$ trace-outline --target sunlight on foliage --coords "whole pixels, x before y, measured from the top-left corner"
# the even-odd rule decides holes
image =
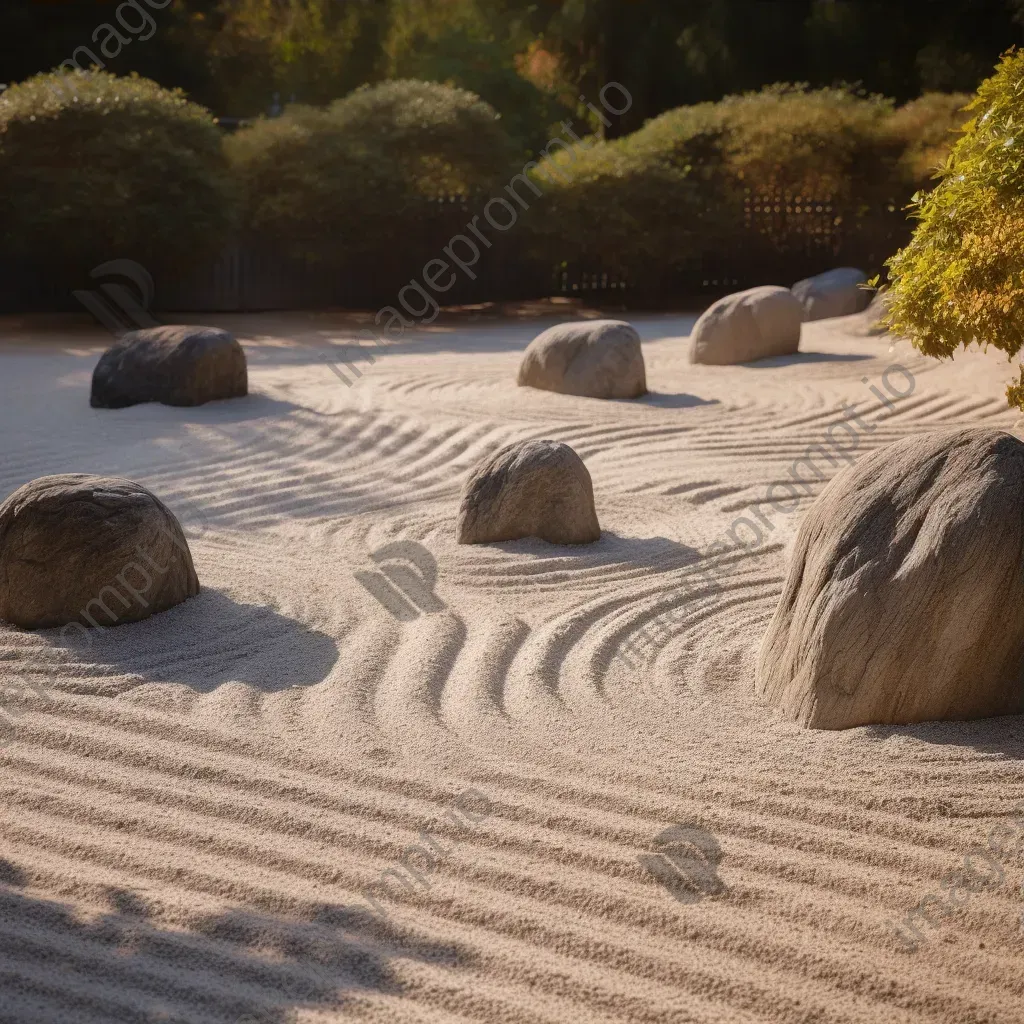
[[[910,243],[888,262],[893,301],[886,321],[894,332],[907,336],[925,354],[942,358],[974,343],[999,349],[1012,359],[1024,343],[1024,53],[1011,51],[1003,57],[994,75],[983,83],[967,111],[973,116],[949,156],[933,191],[914,196],[914,215],[920,220]],[[1024,409],[1024,375],[1007,393],[1010,403]]]

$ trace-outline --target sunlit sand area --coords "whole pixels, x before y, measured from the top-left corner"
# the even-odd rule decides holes
[[[780,597],[799,523],[830,478],[888,443],[943,428],[987,426],[1018,433],[1020,413],[1007,409],[1005,361],[976,351],[940,364],[890,336],[868,336],[860,316],[803,324],[799,353],[731,367],[688,363],[693,315],[636,315],[649,393],[605,402],[515,385],[523,349],[554,317],[444,318],[349,366],[340,346],[355,337],[355,320],[325,313],[186,317],[233,332],[248,360],[248,396],[187,408],[151,403],[120,409],[90,409],[90,377],[110,335],[40,317],[3,321],[0,499],[36,477],[74,472],[124,477],[148,487],[180,520],[200,585],[199,594],[143,621],[90,631],[0,629],[3,677],[34,683],[0,757],[5,812],[0,851],[0,1019],[22,1023],[383,1021],[574,1022],[1021,1022],[1023,1011],[1020,843],[991,848],[990,831],[1024,800],[1021,717],[830,730],[803,728],[754,695],[757,652]],[[456,544],[462,486],[478,464],[506,444],[541,439],[569,444],[589,471],[601,539],[572,547],[535,540]],[[950,890],[967,854],[979,884]]]

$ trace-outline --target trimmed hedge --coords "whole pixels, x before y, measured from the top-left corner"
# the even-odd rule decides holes
[[[965,109],[972,100],[972,96],[965,93],[939,93],[931,92],[905,104],[894,112],[887,122],[885,130],[890,132],[902,150],[899,167],[899,175],[904,181],[917,187],[925,187],[941,168],[970,117]]]
[[[968,111],[973,116],[952,151],[932,192],[915,196],[915,215],[919,222],[909,244],[888,261],[892,299],[887,319],[893,331],[908,337],[921,352],[938,357],[952,357],[957,349],[976,343],[997,348],[1013,358],[1024,344],[1024,136],[1021,132],[1021,96],[1024,91],[1024,52],[1011,52],[1003,58],[994,75],[982,84]],[[1010,403],[1024,409],[1024,367],[1019,382],[1007,391]]]
[[[536,181],[553,178],[551,205],[539,234],[546,246],[556,243],[581,266],[597,258],[630,268],[634,286],[663,272],[666,265],[699,266],[710,254],[731,255],[734,262],[786,271],[779,254],[803,252],[822,269],[830,261],[879,265],[895,246],[887,243],[903,225],[899,210],[914,191],[903,163],[908,142],[919,122],[894,110],[890,100],[842,89],[814,90],[782,84],[754,93],[666,112],[630,136],[607,143],[598,142],[586,152],[552,154],[535,172]],[[817,245],[838,239],[839,250],[815,254]]]
[[[81,278],[93,265],[123,256],[137,260],[156,273],[175,273],[220,248],[236,223],[244,238],[259,240],[330,277],[336,272],[352,279],[346,294],[380,295],[402,285],[494,198],[517,203],[515,226],[487,257],[499,275],[539,281],[558,268],[619,274],[638,292],[671,294],[677,282],[736,275],[748,283],[783,283],[843,262],[874,270],[910,235],[903,208],[960,126],[963,97],[931,94],[895,110],[890,101],[851,90],[783,86],[666,112],[631,135],[609,142],[565,133],[529,163],[496,110],[471,92],[435,83],[401,80],[359,89],[325,108],[294,106],[225,138],[205,110],[145,80],[89,71],[71,76],[42,75],[10,89],[0,99],[0,219],[6,251],[18,261]]]
[[[262,120],[230,137],[225,144],[232,169],[241,187],[244,225],[256,235],[278,240],[296,257],[340,267],[377,260],[384,267],[414,264],[422,251],[436,247],[432,225],[450,220],[445,202],[453,195],[476,195],[507,181],[516,151],[495,110],[471,93],[435,83],[396,81],[358,90],[324,109],[292,106],[278,119]]]
[[[70,74],[41,74],[0,94],[0,238],[7,254],[57,280],[79,285],[92,267],[115,258],[133,258],[154,272],[175,272],[221,249],[230,229],[232,196],[220,131],[207,110],[186,100],[181,91],[169,91],[136,76],[121,79],[100,70]]]

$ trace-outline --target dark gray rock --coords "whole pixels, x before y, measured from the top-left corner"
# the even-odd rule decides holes
[[[756,693],[791,719],[812,728],[837,729],[874,723],[904,724],[929,720],[962,720],[1024,712],[1024,442],[995,429],[973,428],[905,439],[871,453],[830,480],[800,525],[781,600],[762,643],[756,674]]]
[[[77,474],[40,477],[19,488],[0,505],[0,619],[28,629],[60,626],[70,623],[103,627],[140,620],[184,601],[200,592],[188,544],[174,515],[146,487],[126,479]]]
[[[140,330],[127,334],[101,357],[93,373],[90,405],[99,408],[121,408],[145,402],[157,402],[174,406],[195,406],[214,400],[245,396],[247,392],[247,366],[243,348],[230,333],[216,328],[168,325]]]
[[[600,538],[590,475],[580,457],[567,444],[546,440],[517,442],[503,448],[485,460],[473,471],[464,488],[457,522],[456,539],[461,544],[498,542],[533,536],[557,544],[577,544],[593,542]]]

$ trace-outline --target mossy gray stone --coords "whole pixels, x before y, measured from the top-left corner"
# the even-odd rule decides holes
[[[518,371],[517,384],[569,395],[607,399],[624,399],[637,397],[647,392],[645,369],[639,334],[629,323],[615,320],[595,320],[560,324],[549,328],[533,339],[525,351]]]
[[[600,534],[590,475],[577,453],[566,444],[547,440],[530,440],[506,446],[484,461],[473,471],[463,490],[456,531],[457,542],[461,544],[484,543],[512,540],[533,536],[557,544],[581,544],[599,540]]]

